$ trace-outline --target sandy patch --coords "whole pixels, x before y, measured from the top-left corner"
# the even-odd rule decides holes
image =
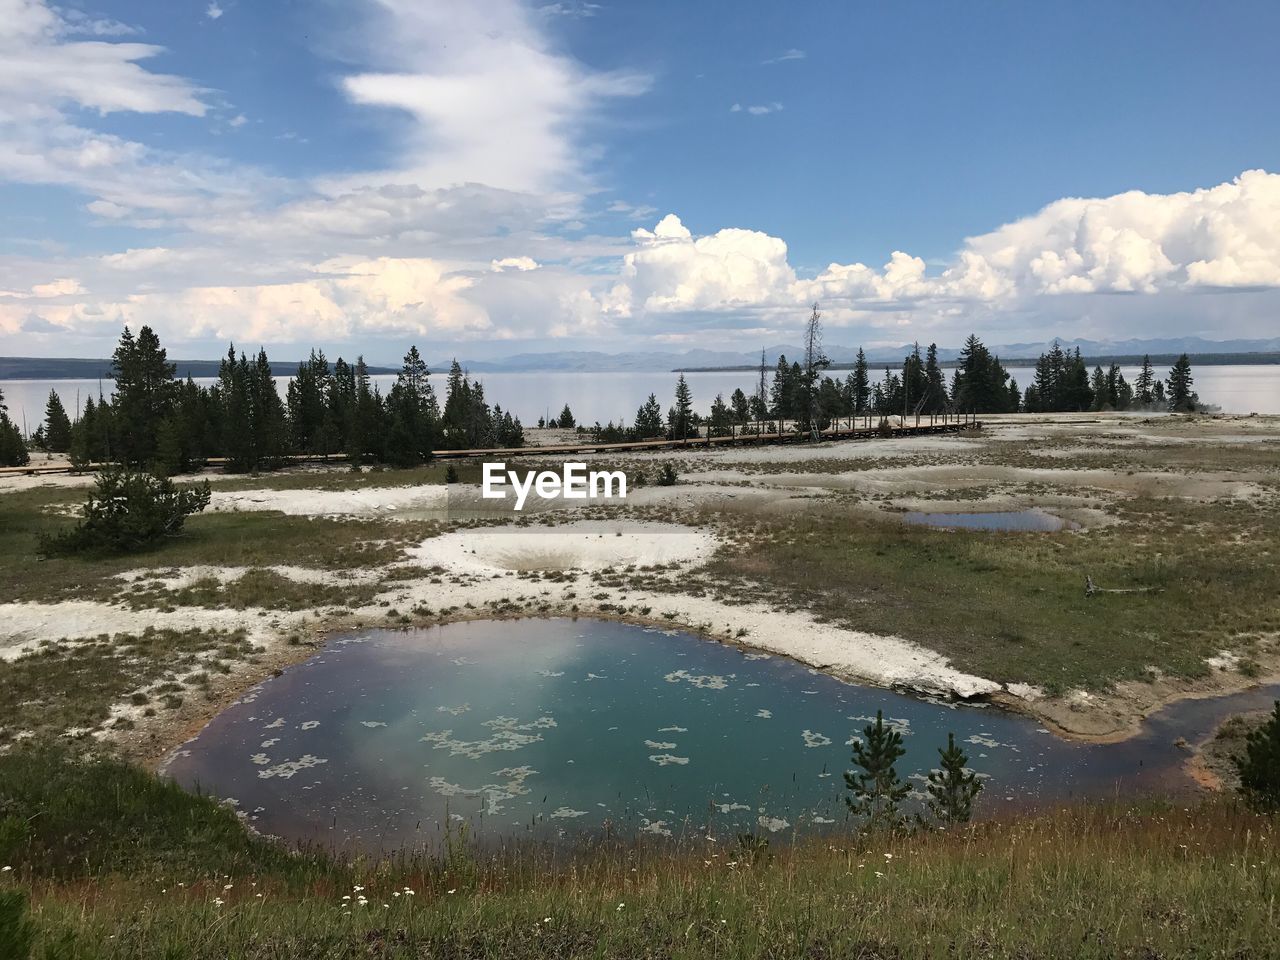
[[[456,532],[430,539],[406,552],[425,566],[440,566],[453,571],[477,574],[529,570],[555,571],[572,570],[592,571],[608,568],[706,561],[719,544],[711,533],[687,526],[629,521],[582,521],[556,526],[531,526],[514,529],[482,529]]]
[[[449,489],[441,484],[420,486],[380,487],[345,490],[292,489],[286,490],[265,489],[241,491],[213,491],[208,511],[213,512],[276,511],[289,515],[310,516],[378,516],[408,510],[443,510],[448,504]]]

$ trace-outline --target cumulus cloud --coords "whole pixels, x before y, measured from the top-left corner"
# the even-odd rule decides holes
[[[922,258],[895,250],[881,267],[833,262],[812,278],[797,278],[782,239],[752,230],[726,229],[695,238],[675,215],[668,215],[652,230],[633,231],[635,249],[625,255],[617,283],[597,298],[604,315],[619,318],[707,313],[746,316],[789,314],[815,300],[827,306],[835,323],[858,319],[875,310],[888,323],[935,322],[948,316],[962,322],[975,315],[1025,310],[1061,298],[1103,294],[1167,295],[1200,291],[1280,287],[1280,175],[1250,170],[1234,180],[1211,188],[1165,195],[1135,191],[1105,198],[1057,200],[1031,216],[967,240],[943,270],[930,272]]]
[[[531,258],[526,256],[519,256],[515,257],[508,257],[491,260],[491,269],[496,272],[500,272],[510,269],[526,272],[538,269],[539,264]]]

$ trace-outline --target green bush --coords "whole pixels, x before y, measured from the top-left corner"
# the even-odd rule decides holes
[[[82,552],[125,553],[140,551],[180,532],[188,515],[204,510],[211,499],[208,482],[193,488],[177,488],[170,480],[127,470],[108,470],[101,473],[83,508],[83,517],[73,530],[41,537],[40,552],[44,555],[64,555]]]
[[[1244,755],[1233,758],[1241,781],[1240,790],[1249,806],[1260,812],[1280,812],[1280,699],[1275,704],[1273,714],[1262,726],[1248,735]]]
[[[26,960],[30,956],[35,934],[34,926],[28,917],[26,895],[16,890],[0,891],[0,960]]]

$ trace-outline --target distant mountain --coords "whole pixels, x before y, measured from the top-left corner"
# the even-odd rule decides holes
[[[107,359],[0,357],[0,380],[64,380],[68,379],[111,380],[111,361]],[[221,360],[175,360],[176,374],[179,378],[202,378],[217,377]],[[273,370],[278,375],[293,374],[297,369],[298,361],[272,361]],[[372,374],[396,373],[398,368],[370,366],[368,371]]]
[[[593,351],[525,352],[497,360],[469,360],[461,363],[472,375],[493,372],[654,372],[756,368],[760,361],[760,352],[695,349],[686,351],[639,351],[616,353]],[[1280,362],[1280,338],[1216,341],[1194,337],[1104,341],[1059,338],[1063,350],[1074,351],[1077,347],[1088,361],[1132,362],[1145,354],[1162,363],[1186,351],[1197,362]],[[109,379],[109,359],[0,358],[0,379]],[[1032,360],[1052,348],[1053,341],[987,345],[1002,361]],[[899,364],[912,347],[911,343],[865,350],[870,365]],[[180,360],[176,362],[179,377],[216,377],[219,360]],[[795,361],[804,355],[799,345],[777,344],[764,349],[766,365],[773,368],[782,354]],[[827,345],[824,351],[835,366],[847,366],[854,362],[858,347]],[[961,350],[957,347],[938,347],[938,357],[945,364],[954,363]],[[272,365],[278,375],[288,375],[298,368],[296,361],[275,361]],[[452,359],[432,364],[429,369],[439,374],[448,370]],[[395,374],[399,367],[369,367],[373,374]]]

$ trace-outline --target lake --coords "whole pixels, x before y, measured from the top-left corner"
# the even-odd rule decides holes
[[[1280,686],[1213,700],[1184,701],[1155,716],[1137,739],[1099,746],[1060,740],[1031,719],[992,708],[941,703],[842,682],[785,658],[765,655],[678,632],[598,620],[528,619],[468,622],[408,631],[371,630],[339,639],[317,655],[259,686],[224,711],[172,756],[164,772],[181,784],[229,800],[262,833],[364,852],[438,848],[448,830],[464,825],[482,847],[528,839],[558,842],[599,835],[679,837],[708,831],[724,838],[746,830],[782,839],[800,832],[847,829],[842,772],[851,766],[849,742],[879,710],[905,735],[906,756],[897,767],[915,790],[916,803],[948,733],[953,731],[986,784],[979,810],[986,815],[1044,803],[1156,791],[1178,795],[1194,792],[1175,738],[1200,739],[1228,713],[1270,705]]]
[[[671,405],[677,374],[663,371],[646,372],[503,372],[479,374],[488,401],[518,415],[526,426],[535,424],[540,417],[556,416],[567,402],[579,423],[633,421],[637,409],[652,391],[665,409]],[[1195,387],[1203,401],[1231,413],[1280,413],[1280,364],[1207,366],[1193,368]],[[24,418],[30,430],[43,420],[49,389],[56,389],[72,417],[88,396],[97,397],[100,386],[98,380],[0,380],[12,418],[21,426]],[[757,382],[756,372],[694,372],[686,375],[692,391],[695,409],[706,415],[717,392],[728,398],[736,387],[751,395]],[[1013,367],[1010,371],[1022,389],[1033,381],[1033,369]],[[396,377],[385,375],[373,378],[385,395]],[[445,373],[432,374],[433,385],[443,401]],[[1139,369],[1125,366],[1124,375],[1132,384]],[[289,377],[276,378],[282,396]],[[883,377],[883,366],[873,367],[873,377]],[[103,380],[100,387],[109,394],[112,381]],[[842,379],[848,372],[835,370],[834,375]],[[210,377],[196,382],[214,383]]]

